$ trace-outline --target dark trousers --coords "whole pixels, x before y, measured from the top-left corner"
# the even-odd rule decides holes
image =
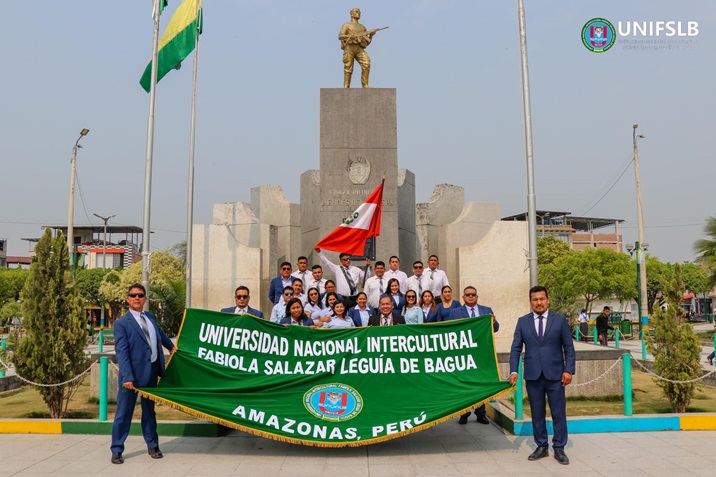
[[[474,410],[475,415],[481,415],[485,416],[486,414],[486,409],[484,404]],[[471,413],[472,412],[468,412],[465,414],[463,414],[463,417],[469,417]]]
[[[132,417],[136,403],[138,392],[127,390],[119,382],[119,389],[117,399],[117,408],[112,429],[112,433],[111,452],[124,452],[124,443],[129,433],[132,422]],[[148,448],[158,447],[158,441],[157,426],[154,401],[144,398],[140,398],[142,411],[141,424],[143,436]],[[152,365],[152,370],[150,382],[146,387],[156,387],[158,379],[160,361],[158,358]]]
[[[532,417],[533,434],[536,445],[544,448],[548,448],[548,435],[546,423],[546,404],[549,403],[550,410],[552,417],[554,432],[552,444],[554,449],[564,449],[568,439],[565,389],[560,381],[547,380],[542,374],[538,380],[525,380]]]

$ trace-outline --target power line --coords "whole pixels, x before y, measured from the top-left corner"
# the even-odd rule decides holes
[[[86,217],[90,225],[94,225],[91,220],[86,208],[85,202],[82,189],[81,187],[79,175],[80,174],[76,173],[76,179],[82,205]]]
[[[624,169],[618,177],[605,193],[601,196],[597,202],[592,205],[589,209],[579,215],[584,216],[600,203],[603,198],[614,188],[621,178],[626,172],[633,161],[633,159],[629,161]]]

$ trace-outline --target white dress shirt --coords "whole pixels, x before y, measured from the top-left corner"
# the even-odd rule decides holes
[[[312,271],[308,270],[301,272],[297,270],[291,274],[291,276],[297,278],[301,279],[304,286],[304,289],[308,289],[306,287],[307,281],[313,281]]]
[[[546,310],[541,315],[536,313],[533,310],[533,315],[535,330],[538,337],[539,335],[539,321],[540,323],[539,317],[543,315],[543,336],[546,331],[547,327],[547,317],[549,312],[550,311]]]
[[[424,274],[419,277],[415,275],[408,278],[406,282],[406,290],[413,290],[417,295],[418,300],[420,300],[423,291],[430,289],[429,285],[429,281]]]
[[[380,296],[387,291],[387,283],[389,279],[385,275],[382,277],[372,276],[366,280],[364,290],[367,296],[368,306],[378,309]],[[381,290],[381,280],[382,282],[382,293]]]
[[[360,289],[360,282],[365,273],[369,278],[370,274],[370,270],[368,268],[365,272],[357,267],[352,265],[344,269],[352,280],[355,287],[355,292],[351,294],[351,288],[343,271],[344,267],[340,265],[337,265],[329,261],[322,251],[317,254],[323,262],[333,273],[335,277],[336,287],[337,293],[345,297],[351,296],[357,294]]]
[[[443,286],[449,285],[447,277],[444,271],[437,268],[434,270],[428,269],[424,269],[423,276],[427,277],[430,291],[432,292],[435,297],[440,296]]]
[[[151,360],[152,363],[156,361],[158,357],[158,351],[156,342],[157,340],[156,331],[151,321],[150,321],[148,317],[144,319],[146,324],[147,329],[150,338]],[[140,312],[135,311],[130,308],[130,312],[137,323],[140,327],[140,330],[142,327],[142,322],[143,318],[140,316]],[[142,337],[145,339],[143,331],[142,333]]]
[[[308,284],[304,284],[304,289],[307,290],[311,288],[315,288],[319,290],[319,295],[321,295],[325,293],[325,284],[327,280],[324,278],[319,279],[321,280],[315,280],[311,275],[311,277]]]

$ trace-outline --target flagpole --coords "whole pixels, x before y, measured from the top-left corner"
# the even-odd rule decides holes
[[[384,185],[386,177],[384,175],[382,178],[380,196],[378,202],[382,208],[382,201],[384,189]],[[368,272],[370,266],[366,265],[364,274],[363,279],[363,287],[364,289],[367,278]],[[372,224],[371,236],[369,237],[375,239],[375,234],[376,224]],[[382,213],[381,215],[381,221],[382,219]]]
[[[161,0],[153,0],[154,26],[152,60],[150,90],[150,98],[149,113],[147,131],[147,138],[145,174],[144,218],[143,223],[142,260],[142,284],[146,291],[147,297],[149,294],[149,273],[151,268],[150,259],[150,234],[151,190],[154,136],[155,106],[155,97],[158,69],[158,52],[160,21],[161,10],[160,5]],[[149,304],[149,300],[146,300],[144,309],[148,309]]]
[[[200,34],[197,34],[195,44],[195,52],[193,70],[192,112],[191,113],[190,148],[189,160],[188,183],[187,208],[187,228],[186,251],[186,307],[189,308],[191,304],[192,257],[193,235],[193,209],[194,187],[194,164],[195,142],[196,110],[196,102],[199,48],[199,40]],[[197,28],[201,28],[201,22],[198,22]],[[197,19],[198,15],[199,3],[197,3]]]

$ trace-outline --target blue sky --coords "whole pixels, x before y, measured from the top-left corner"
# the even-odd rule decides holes
[[[341,0],[304,1],[204,0],[205,20],[200,50],[196,158],[195,223],[210,223],[212,203],[249,201],[251,187],[278,183],[292,202],[299,202],[299,174],[319,165],[319,90],[342,85],[342,62],[337,33],[352,7],[359,6],[367,28],[391,26],[377,35],[368,50],[372,58],[371,85],[397,89],[399,166],[416,173],[417,200],[424,203],[439,182],[464,186],[467,200],[499,203],[504,217],[526,210],[524,152],[516,1],[414,0],[348,2]],[[693,260],[692,243],[701,236],[705,217],[714,214],[712,185],[716,172],[712,142],[716,104],[713,82],[716,72],[716,5],[710,2],[525,0],[531,85],[537,208],[582,214],[592,207],[630,162],[632,151],[632,123],[639,122],[641,167],[646,237],[651,253],[669,261]],[[75,224],[100,223],[92,214],[118,216],[109,223],[142,225],[148,96],[137,82],[152,52],[151,2],[42,1],[5,3],[7,44],[1,81],[0,150],[3,182],[0,191],[0,237],[7,238],[11,255],[26,255],[27,247],[19,238],[41,236],[40,224],[66,223],[71,149],[82,127],[91,129],[79,152],[77,171],[84,201],[76,199]],[[191,57],[180,71],[173,71],[158,84],[152,207],[152,249],[166,248],[184,239],[191,82]],[[699,32],[688,49],[664,51],[626,50],[620,42],[603,54],[590,53],[580,42],[583,23],[596,16],[617,21],[699,21]],[[609,194],[588,212],[588,216],[626,219],[620,230],[628,243],[636,240],[636,203],[633,168],[629,168]],[[163,28],[179,2],[171,0],[162,20]]]

